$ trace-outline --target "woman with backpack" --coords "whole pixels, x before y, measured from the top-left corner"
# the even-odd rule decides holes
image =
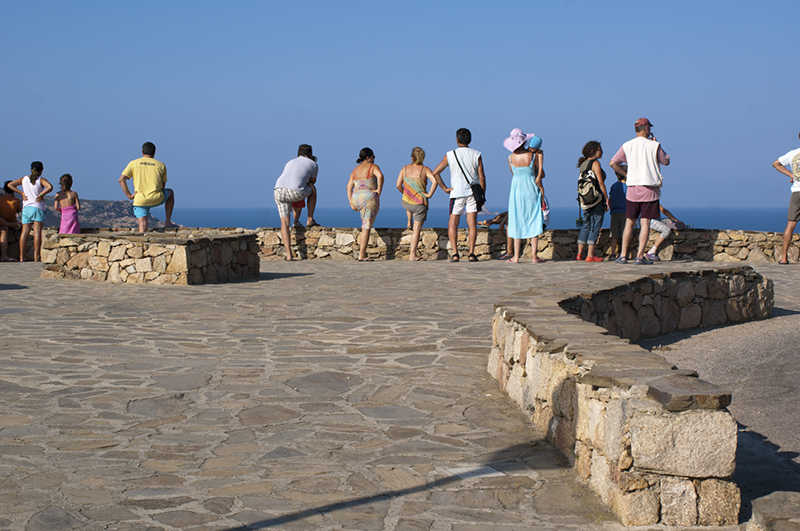
[[[575,260],[584,260],[584,250],[588,246],[587,253],[585,257],[585,262],[603,262],[602,256],[594,256],[595,247],[603,221],[605,211],[610,208],[608,196],[604,182],[606,175],[600,164],[599,160],[604,154],[600,143],[596,141],[590,141],[585,144],[582,151],[582,156],[578,160],[577,166],[579,170],[578,191],[578,198],[582,211],[583,222],[578,237],[578,253]]]

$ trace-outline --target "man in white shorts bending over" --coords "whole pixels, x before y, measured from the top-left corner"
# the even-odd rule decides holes
[[[293,260],[291,248],[290,219],[293,203],[306,199],[308,216],[307,227],[318,226],[313,217],[315,209],[317,196],[315,185],[318,172],[318,166],[315,157],[312,152],[312,146],[305,144],[300,144],[297,158],[291,160],[286,164],[282,173],[276,182],[274,190],[274,198],[276,202],[281,222],[281,234],[286,253],[286,260]]]
[[[485,176],[480,152],[469,147],[471,140],[471,132],[464,127],[456,131],[457,149],[448,152],[440,163],[436,167],[433,172],[433,176],[439,187],[450,194],[450,198],[448,235],[453,254],[449,260],[456,263],[460,260],[457,244],[458,229],[461,214],[466,214],[468,228],[469,262],[475,262],[479,261],[474,253],[477,236],[477,214],[483,205],[478,205],[473,195],[471,188],[472,184],[479,184],[485,192],[486,187]],[[450,175],[451,187],[446,187],[440,173],[450,166]]]

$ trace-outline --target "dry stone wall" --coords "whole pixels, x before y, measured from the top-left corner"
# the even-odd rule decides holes
[[[689,229],[671,235],[658,251],[662,260],[689,260],[731,262],[769,262],[778,260],[782,249],[782,233],[724,230]],[[351,259],[357,254],[360,229],[315,227],[292,229],[292,248],[303,259],[327,259],[338,260]],[[407,229],[373,229],[370,234],[368,254],[375,259],[408,259],[412,231]],[[577,253],[577,230],[547,230],[539,239],[539,257],[552,260],[573,259]],[[419,251],[425,259],[446,259],[450,247],[446,228],[426,228],[421,233]],[[495,258],[506,251],[506,238],[495,229],[478,229],[476,255],[483,260]],[[276,228],[259,228],[257,232],[262,255],[266,259],[280,259],[285,257],[280,231]],[[598,243],[598,253],[610,259],[610,232],[602,229]],[[800,262],[800,235],[795,235],[788,253],[790,262]],[[458,252],[463,255],[467,253],[467,230],[462,228],[458,234]],[[659,234],[651,230],[648,248],[654,243]],[[529,258],[531,251],[528,244],[523,251],[523,256]],[[634,253],[639,241],[634,237],[632,247]]]
[[[138,284],[144,283],[185,285],[224,282],[258,278],[260,265],[259,248],[255,233],[240,230],[222,231],[208,230],[198,231],[184,230],[162,233],[102,232],[68,235],[48,234],[43,243],[42,258],[45,268],[41,278],[62,278]]]
[[[608,286],[588,295],[573,291],[538,293],[534,290],[517,294],[497,305],[493,322],[493,346],[487,368],[511,397],[528,415],[534,425],[570,459],[579,474],[627,526],[661,524],[679,526],[711,526],[737,524],[741,493],[730,478],[734,471],[737,442],[737,424],[726,408],[732,398],[729,392],[699,378],[694,371],[677,369],[657,354],[629,343],[635,337],[649,337],[665,331],[767,318],[772,309],[773,285],[748,267],[713,268],[675,274],[658,274],[621,286]],[[674,308],[666,303],[682,297]],[[627,336],[626,340],[608,334]]]

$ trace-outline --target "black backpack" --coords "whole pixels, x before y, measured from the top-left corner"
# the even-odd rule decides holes
[[[588,210],[601,202],[603,197],[600,191],[598,178],[594,173],[592,169],[594,160],[590,160],[592,161],[587,165],[585,170],[580,173],[577,185],[578,195],[577,200],[583,210]]]

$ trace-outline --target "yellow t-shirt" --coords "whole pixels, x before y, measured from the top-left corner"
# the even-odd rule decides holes
[[[130,162],[122,173],[122,175],[129,179],[133,178],[135,193],[133,204],[135,206],[155,206],[160,204],[164,198],[164,190],[167,180],[167,171],[165,165],[161,162],[153,158],[147,157],[141,157]]]

